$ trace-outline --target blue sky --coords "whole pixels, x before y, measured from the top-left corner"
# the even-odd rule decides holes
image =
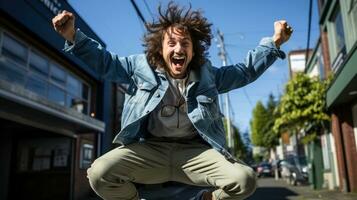
[[[285,19],[295,29],[290,41],[282,46],[282,50],[287,53],[292,50],[306,48],[307,40],[308,15],[309,7],[309,0],[212,0],[177,0],[178,4],[188,7],[190,2],[194,9],[201,9],[204,14],[213,25],[212,30],[215,36],[218,28],[224,34],[227,52],[229,55],[228,64],[243,62],[248,51],[256,46],[262,37],[272,36],[273,32],[273,22],[280,19]],[[78,13],[90,26],[107,45],[107,49],[121,56],[126,56],[143,52],[142,39],[145,30],[143,25],[137,16],[133,7],[129,0],[107,0],[103,1],[95,0],[69,0],[69,2]],[[288,65],[288,59],[276,61],[257,81],[242,88],[230,92],[233,118],[233,123],[243,131],[248,130],[253,108],[258,100],[266,103],[269,93],[273,93],[277,97],[282,93],[285,84],[289,78]],[[151,21],[153,17],[157,17],[157,6],[161,3],[165,6],[168,1],[162,0],[135,0],[138,6],[147,21]],[[313,1],[313,11],[310,47],[315,47],[318,35],[319,35],[317,6],[316,1]],[[220,67],[221,62],[218,56],[218,49],[215,40],[212,40],[212,44],[209,50],[210,59],[215,66]]]

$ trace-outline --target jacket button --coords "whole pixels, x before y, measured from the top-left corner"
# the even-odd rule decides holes
[[[146,113],[149,113],[151,111],[147,110]]]
[[[160,97],[160,93],[157,93],[156,96],[158,99]]]

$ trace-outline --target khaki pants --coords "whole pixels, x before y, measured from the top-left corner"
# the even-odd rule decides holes
[[[155,184],[170,181],[174,181],[192,185],[203,186],[211,186],[216,189],[213,193],[217,199],[243,199],[254,193],[256,186],[256,176],[254,171],[249,167],[241,163],[234,163],[227,161],[223,155],[206,145],[196,141],[184,142],[177,142],[147,141],[146,142],[136,143],[114,149],[95,160],[88,172],[88,176],[90,184],[94,191],[101,197],[108,200],[135,200],[139,199],[137,190],[132,182],[144,184]]]

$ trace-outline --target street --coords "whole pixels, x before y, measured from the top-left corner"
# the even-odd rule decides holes
[[[247,200],[357,200],[357,194],[349,193],[343,193],[338,191],[320,190],[314,190],[308,185],[290,186],[283,179],[276,180],[273,178],[258,178],[258,186],[256,192]],[[163,187],[159,186],[149,185],[145,188],[141,188],[140,192],[142,199],[149,200],[165,200],[169,199],[174,200],[184,200],[192,198],[201,188],[197,188],[190,186],[178,184],[179,185],[173,186]],[[180,186],[178,190],[178,186]]]
[[[353,200],[357,199],[357,194],[350,194],[352,193],[345,194],[341,192],[337,191],[319,190],[314,190],[309,186],[290,186],[282,180],[276,180],[273,178],[259,178],[258,183],[258,187],[256,191],[248,200],[318,200],[316,199],[323,200]]]

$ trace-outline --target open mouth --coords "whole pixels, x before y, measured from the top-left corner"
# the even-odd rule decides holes
[[[186,58],[183,56],[173,56],[172,58],[171,56],[171,61],[174,66],[177,67],[182,67],[184,65]]]

